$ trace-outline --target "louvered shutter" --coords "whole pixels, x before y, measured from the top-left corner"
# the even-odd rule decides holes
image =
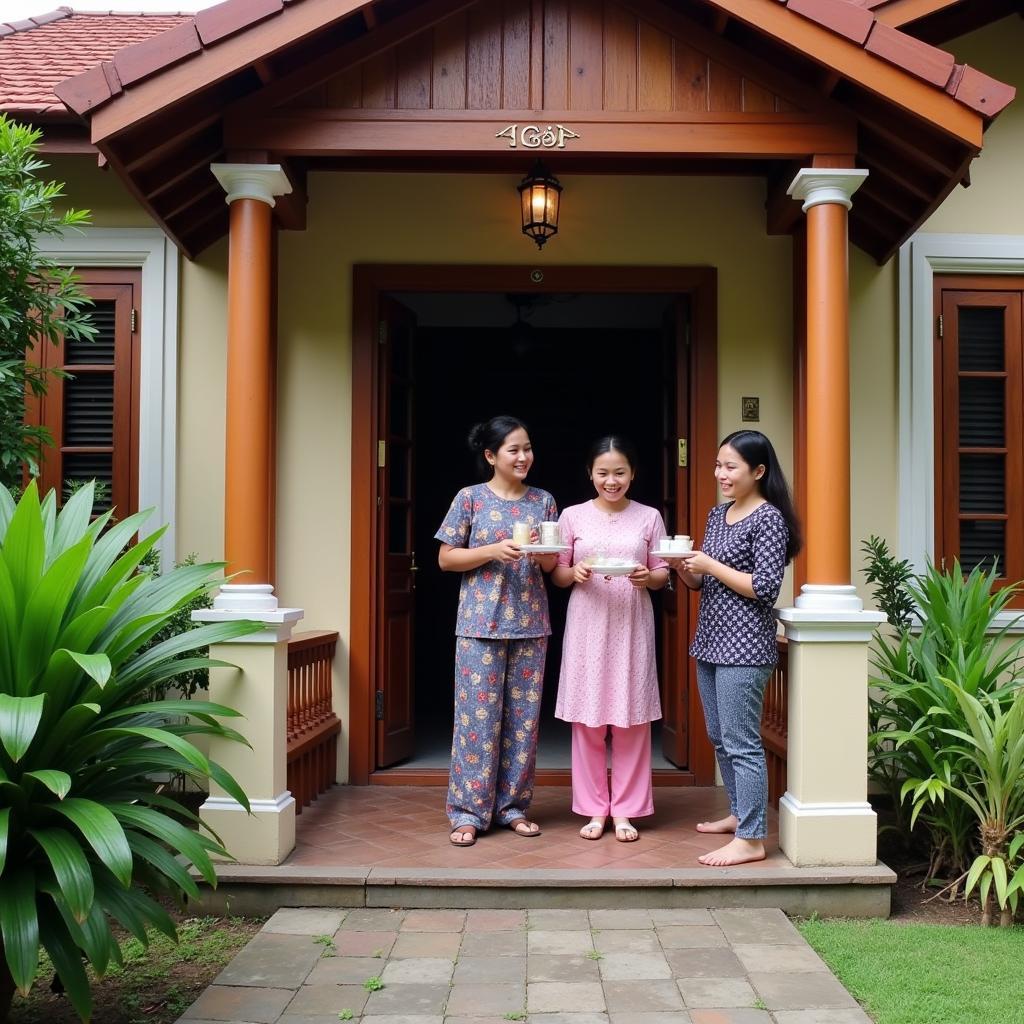
[[[38,353],[45,365],[62,370],[65,376],[52,378],[46,395],[34,411],[53,436],[55,446],[46,452],[40,469],[43,490],[56,489],[63,503],[77,482],[93,479],[106,483],[104,498],[96,503],[97,512],[114,505],[120,518],[137,510],[138,448],[138,376],[137,333],[132,333],[133,310],[138,310],[140,282],[137,272],[87,270],[81,274],[82,287],[93,297],[92,318],[98,332],[95,341],[63,340],[58,346],[47,345]]]
[[[999,577],[1007,582],[1024,578],[1024,421],[1022,361],[1022,291],[1004,278],[947,279],[938,286],[942,328],[936,358],[937,558],[948,566],[957,557],[965,572],[977,565],[989,570],[997,564]]]

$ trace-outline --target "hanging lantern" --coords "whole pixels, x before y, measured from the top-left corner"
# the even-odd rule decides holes
[[[555,176],[548,171],[542,161],[538,159],[532,170],[517,187],[521,197],[522,231],[536,241],[538,248],[542,248],[548,239],[558,232],[560,196],[562,185]]]

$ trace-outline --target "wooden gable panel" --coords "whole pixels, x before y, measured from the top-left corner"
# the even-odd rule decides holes
[[[690,43],[677,26],[675,32],[644,16],[643,2],[606,0],[481,0],[391,49],[367,59],[290,102],[289,106],[351,109],[524,110],[635,112],[650,111],[700,113],[769,113],[793,111],[796,105],[764,84],[744,75],[739,60],[727,64]]]

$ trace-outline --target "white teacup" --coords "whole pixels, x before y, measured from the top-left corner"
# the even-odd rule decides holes
[[[513,525],[512,539],[515,544],[520,545],[530,544],[532,528],[528,522],[514,522]]]
[[[546,521],[539,524],[540,544],[547,546],[555,546],[560,544],[560,533],[558,521]]]

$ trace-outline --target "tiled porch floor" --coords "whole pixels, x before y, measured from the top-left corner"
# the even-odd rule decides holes
[[[635,843],[618,843],[609,829],[599,841],[584,841],[577,832],[586,819],[570,812],[570,788],[559,786],[537,787],[530,816],[540,824],[544,834],[535,838],[520,837],[505,829],[493,829],[469,849],[454,848],[449,842],[444,807],[445,787],[337,786],[320,797],[298,817],[296,849],[286,863],[290,866],[341,866],[442,868],[565,869],[700,868],[696,857],[722,844],[722,838],[696,833],[694,823],[728,814],[727,800],[722,788],[663,787],[655,788],[655,815],[635,821],[642,837]],[[769,858],[754,867],[762,871],[790,867],[789,861],[777,848],[777,815],[770,812]]]
[[[723,816],[728,811],[724,791],[716,788],[655,788],[656,815],[636,821],[642,838],[634,843],[618,843],[609,830],[599,841],[586,841],[577,834],[584,819],[571,813],[569,787],[539,787],[530,814],[544,830],[537,838],[520,837],[507,829],[496,829],[467,848],[452,847],[444,811],[445,787],[343,786],[327,792],[297,818],[297,847],[281,865],[222,864],[218,869],[221,885],[203,898],[208,912],[267,913],[282,906],[485,908],[650,906],[671,907],[777,907],[795,915],[816,912],[858,917],[886,916],[894,874],[884,865],[863,866],[797,867],[778,849],[776,813],[770,812],[768,856],[763,862],[735,867],[704,868],[696,858],[724,840],[695,832],[695,822]]]

